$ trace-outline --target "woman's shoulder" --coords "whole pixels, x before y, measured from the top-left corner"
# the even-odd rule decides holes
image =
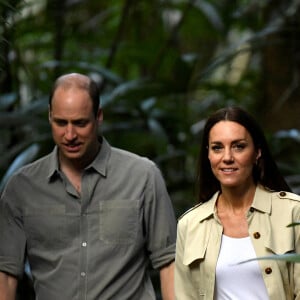
[[[299,202],[300,204],[300,197],[299,195],[292,192],[283,191],[279,191],[277,192],[272,192],[273,197],[280,199],[290,200]]]
[[[192,220],[196,218],[199,221],[203,221],[203,220],[208,218],[214,214],[215,207],[216,203],[219,193],[219,191],[217,191],[209,200],[196,204],[196,205],[189,209],[180,216],[178,220],[180,221],[183,220]]]
[[[262,197],[270,197],[266,195],[272,195],[270,196],[274,199],[282,199],[295,201],[300,202],[300,197],[298,194],[291,192],[283,190],[276,191],[264,186],[260,185],[258,185],[257,188],[257,194]]]
[[[194,206],[187,210],[182,214],[179,216],[178,220],[180,220],[188,216],[191,216],[198,213],[196,212],[198,211],[200,206],[204,204],[203,203],[199,203],[195,205]]]
[[[178,221],[181,222],[193,222],[193,221],[197,222],[201,222],[211,217],[214,213],[217,196],[213,196],[210,200],[197,204],[185,212],[179,217]]]

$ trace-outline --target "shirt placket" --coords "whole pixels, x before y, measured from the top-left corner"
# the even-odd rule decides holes
[[[90,200],[88,185],[86,181],[86,175],[83,175],[81,185],[81,195],[80,199],[81,203],[80,228],[80,251],[79,276],[80,280],[79,287],[79,300],[83,300],[87,299],[88,272],[88,261],[87,259],[88,255],[87,251],[89,246],[88,241],[88,217],[87,206]]]
[[[80,200],[81,204],[80,225],[80,249],[79,276],[80,280],[79,289],[79,299],[82,300],[88,299],[88,287],[89,265],[89,261],[88,261],[90,246],[89,241],[91,240],[89,237],[90,232],[89,227],[90,222],[89,217],[89,208],[91,204],[95,188],[99,181],[101,176],[97,172],[92,169],[88,169],[82,176],[81,189],[81,195]]]

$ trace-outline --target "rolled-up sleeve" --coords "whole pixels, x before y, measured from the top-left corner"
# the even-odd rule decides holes
[[[14,178],[12,178],[3,192],[1,196],[0,205],[0,271],[8,273],[14,276],[18,277],[22,276],[24,269],[24,255],[26,243],[26,237],[23,229],[22,218],[21,214],[19,210],[15,204],[17,197],[15,192],[17,188],[17,180]]]
[[[145,191],[145,224],[147,239],[147,249],[153,268],[159,269],[175,260],[176,228],[176,221],[172,204],[166,188],[164,180],[159,169],[153,164],[150,169]]]

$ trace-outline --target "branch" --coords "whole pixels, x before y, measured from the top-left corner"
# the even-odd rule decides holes
[[[111,46],[110,51],[105,67],[108,69],[112,67],[118,48],[124,32],[126,19],[128,18],[128,16],[130,9],[132,0],[126,0],[123,8],[121,17],[119,25]],[[105,78],[102,83],[100,89],[101,93],[104,89],[107,82]]]
[[[154,63],[153,64],[150,71],[151,77],[155,77],[155,76],[158,71],[162,61],[165,54],[168,50],[179,31],[187,16],[190,8],[192,7],[195,1],[196,0],[192,0],[187,3],[187,5],[182,14],[182,16],[180,20],[171,32],[169,37],[166,41],[165,43],[160,49]]]

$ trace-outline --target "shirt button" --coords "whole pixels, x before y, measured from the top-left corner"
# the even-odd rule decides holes
[[[254,208],[252,206],[250,209],[250,212],[254,213],[252,212],[254,212]]]
[[[267,274],[271,274],[272,272],[272,268],[268,267],[265,269],[265,273]]]
[[[279,194],[281,197],[285,197],[286,196],[286,192],[282,192],[284,191],[280,192]]]
[[[82,247],[86,247],[87,245],[87,243],[86,242],[82,242]]]
[[[261,236],[259,232],[255,232],[253,235],[253,236],[255,239],[259,239],[260,237]]]
[[[82,272],[80,273],[81,277],[85,277],[86,275],[86,273],[84,272]]]

